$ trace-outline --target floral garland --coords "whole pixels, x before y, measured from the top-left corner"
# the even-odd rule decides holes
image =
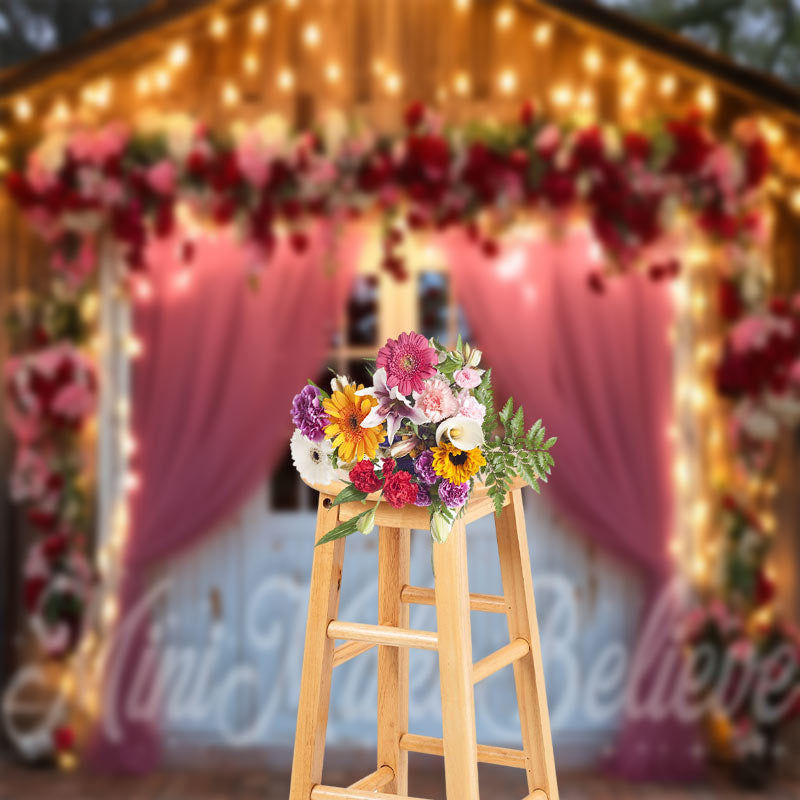
[[[490,370],[479,369],[482,353],[459,340],[453,352],[417,333],[403,333],[396,339],[389,339],[378,352],[371,388],[357,385],[338,375],[331,381],[331,394],[309,382],[293,400],[292,419],[296,426],[291,442],[292,459],[304,481],[322,487],[341,477],[346,483],[333,504],[364,500],[374,492],[396,509],[409,505],[429,508],[431,535],[436,542],[444,542],[465,509],[477,478],[483,480],[499,514],[513,477],[520,476],[539,492],[539,480],[546,481],[554,462],[550,452],[556,437],[547,438],[540,419],[525,433],[524,412],[509,399],[499,414],[495,412]],[[355,533],[369,534],[374,527],[377,504],[335,527],[318,541],[318,545]],[[502,425],[502,437],[496,430]]]

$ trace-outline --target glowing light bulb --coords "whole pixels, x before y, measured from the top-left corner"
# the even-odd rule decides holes
[[[220,39],[226,37],[228,30],[228,21],[226,17],[220,14],[216,14],[211,20],[209,26],[209,33],[215,38]]]
[[[65,101],[61,98],[54,106],[51,112],[51,118],[57,122],[64,123],[69,121],[70,117],[70,112],[69,107]]]
[[[150,94],[152,87],[152,82],[150,78],[147,74],[141,74],[138,78],[136,84],[136,89],[138,94],[144,96]]]
[[[632,58],[626,58],[622,63],[620,67],[620,72],[623,77],[630,78],[634,77],[639,71],[639,66],[637,60],[631,57]]]
[[[189,269],[182,269],[174,276],[174,285],[178,291],[184,292],[190,288],[192,281],[192,271]]]
[[[602,55],[599,49],[595,47],[588,47],[584,53],[583,60],[584,67],[591,73],[595,74],[602,68]]]
[[[133,358],[138,358],[143,354],[144,348],[142,342],[134,336],[129,336],[126,340],[125,346],[127,354]]]
[[[326,67],[325,76],[328,82],[333,83],[337,83],[341,78],[341,68],[337,62],[329,62]]]
[[[126,491],[131,492],[138,490],[141,484],[141,480],[138,474],[134,472],[128,472],[125,477],[124,484]]]
[[[505,94],[512,94],[515,90],[517,86],[517,80],[515,72],[510,69],[505,69],[498,75],[498,86],[501,92]]]
[[[465,11],[469,10],[471,0],[454,0],[455,8],[459,11]]]
[[[224,84],[222,90],[222,99],[225,104],[229,106],[236,105],[240,99],[240,94],[236,85],[229,81]]]
[[[155,83],[157,88],[162,92],[168,90],[171,84],[171,78],[169,73],[165,70],[159,70],[155,75]]]
[[[304,28],[303,35],[303,40],[306,46],[310,48],[315,48],[321,42],[321,33],[319,28],[316,24],[310,23]]]
[[[245,54],[243,58],[243,68],[246,73],[252,75],[258,72],[259,66],[259,60],[257,55],[251,51]]]
[[[288,68],[284,68],[280,70],[277,79],[277,85],[282,91],[289,92],[294,86],[294,76],[292,71]]]
[[[288,8],[292,9],[296,9],[299,5],[299,0],[286,0],[286,4]]]
[[[792,210],[796,213],[800,214],[800,187],[795,189],[791,192],[790,199],[790,203]]]
[[[508,6],[503,6],[496,11],[495,21],[498,28],[502,30],[507,30],[512,26],[514,19],[514,11],[512,7]]]
[[[471,81],[469,75],[463,71],[456,74],[453,83],[456,93],[463,96],[468,95],[471,89]]]
[[[572,89],[566,85],[555,86],[551,91],[551,100],[553,104],[559,107],[564,107],[572,103],[573,97]]]
[[[269,24],[269,18],[267,14],[262,8],[253,12],[251,19],[251,29],[252,33],[259,36],[264,34],[268,30]]]
[[[706,84],[698,89],[696,98],[698,105],[704,112],[709,113],[715,109],[716,105],[716,94],[710,85]]]
[[[189,61],[189,49],[185,43],[180,42],[173,45],[169,53],[169,61],[172,66],[176,68],[181,68]]]
[[[552,25],[547,22],[541,22],[533,29],[533,39],[536,44],[540,46],[546,46],[551,41],[552,35]]]
[[[664,74],[659,81],[659,91],[662,96],[669,97],[675,94],[677,87],[677,80],[675,76],[671,74]]]
[[[21,121],[26,121],[30,119],[32,115],[32,107],[30,102],[24,97],[19,97],[15,103],[14,110],[17,119]]]
[[[595,104],[595,97],[593,92],[588,89],[584,89],[578,94],[577,101],[579,107],[586,110],[593,108]]]
[[[398,93],[402,87],[402,79],[398,73],[394,72],[389,72],[384,79],[384,86],[387,92],[393,95]]]

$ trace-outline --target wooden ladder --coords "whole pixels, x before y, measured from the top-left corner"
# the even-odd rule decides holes
[[[345,538],[316,547],[312,571],[303,667],[289,800],[420,800],[408,797],[408,752],[444,756],[447,800],[479,800],[478,763],[483,762],[525,769],[529,793],[523,800],[559,800],[532,580],[520,489],[509,492],[502,513],[494,517],[505,597],[468,593],[466,524],[495,511],[487,496],[474,498],[444,544],[433,544],[435,589],[409,586],[410,530],[429,528],[428,509],[408,506],[397,511],[384,502],[377,503],[376,522],[379,527],[379,591],[378,626],[344,621],[337,619],[345,542]],[[377,646],[378,654],[377,770],[345,789],[321,784],[332,669]],[[522,731],[523,750],[477,744],[473,686],[507,665],[513,665]],[[416,735],[408,731],[409,647],[439,651],[443,730],[442,739]],[[472,658],[470,610],[507,615],[510,643],[474,664]],[[332,506],[333,494],[320,492],[316,540],[340,523],[365,510],[361,502]],[[413,603],[436,606],[437,632],[409,629],[409,605]]]

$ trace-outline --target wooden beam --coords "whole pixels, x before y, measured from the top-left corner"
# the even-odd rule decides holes
[[[311,792],[311,800],[425,800],[421,798],[415,798],[393,794],[381,793],[363,790],[349,789],[345,789],[321,785],[316,785]]]
[[[394,780],[395,774],[393,769],[387,765],[383,765],[377,770],[352,784],[347,788],[356,790],[369,791],[378,791],[386,787],[390,782]]]
[[[362,654],[372,649],[376,646],[374,643],[353,641],[349,641],[336,647],[334,651],[333,668],[337,667]]]

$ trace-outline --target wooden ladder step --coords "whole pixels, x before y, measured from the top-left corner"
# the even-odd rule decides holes
[[[327,630],[327,638],[370,643],[374,645],[385,645],[399,647],[411,647],[430,650],[438,650],[438,636],[435,632],[407,629],[389,626],[357,623],[334,620],[329,623]]]
[[[520,638],[516,638],[510,643],[475,663],[473,667],[473,683],[476,684],[503,668],[526,656],[530,651],[530,646],[527,640]]]
[[[404,795],[389,794],[364,790],[358,790],[350,788],[345,789],[321,785],[316,785],[312,790],[310,796],[311,800],[425,800],[422,798],[415,798]]]
[[[470,593],[470,606],[471,610],[493,613],[505,614],[507,610],[504,597],[495,595]],[[406,603],[424,605],[435,605],[435,595],[433,589],[407,585],[401,591],[401,600]]]
[[[394,779],[395,773],[393,769],[387,765],[383,765],[379,769],[350,785],[349,789],[354,790],[377,791],[382,789]]]
[[[511,767],[522,769],[526,769],[526,756],[524,751],[510,748],[499,747],[477,744],[478,762]],[[433,755],[444,756],[443,739],[407,733],[400,737],[400,748],[405,751]]]
[[[374,648],[376,645],[368,642],[350,641],[335,647],[334,651],[333,666],[334,668],[349,661],[357,656]]]
[[[548,800],[548,796],[546,792],[540,789],[538,789],[533,792],[522,799],[525,800]]]

